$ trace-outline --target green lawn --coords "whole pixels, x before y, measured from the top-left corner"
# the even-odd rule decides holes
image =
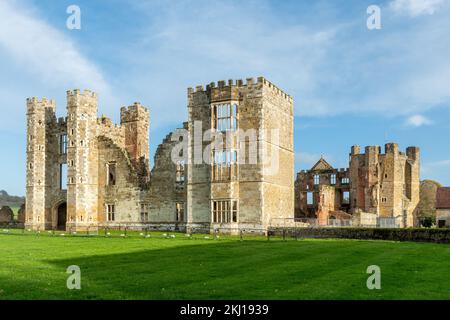
[[[283,241],[279,239],[249,238],[240,241],[235,238],[205,239],[189,239],[181,233],[174,238],[164,238],[158,233],[149,238],[144,238],[138,234],[125,238],[118,236],[109,237],[55,236],[43,233],[39,236],[28,234],[0,234],[0,299],[450,299],[450,245],[425,243],[402,243],[378,241],[334,240],[295,240]],[[66,268],[70,265],[78,265],[81,269],[81,290],[67,290],[66,285]],[[367,275],[366,270],[369,265],[378,265],[381,269],[381,290],[368,290],[366,286]]]

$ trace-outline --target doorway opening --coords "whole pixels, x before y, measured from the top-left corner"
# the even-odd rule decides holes
[[[65,231],[66,227],[67,215],[67,203],[63,202],[65,203],[60,204],[57,209],[57,229],[60,230]]]

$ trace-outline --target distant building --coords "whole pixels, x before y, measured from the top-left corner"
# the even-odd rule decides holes
[[[438,188],[436,195],[436,222],[437,226],[441,228],[444,227],[450,227],[450,187],[440,187],[442,188]]]
[[[410,227],[414,225],[414,218],[418,209],[420,189],[420,152],[418,147],[408,147],[405,153],[399,151],[397,143],[389,143],[385,145],[385,151],[382,155],[380,146],[369,146],[365,148],[365,152],[361,154],[359,145],[351,148],[349,168],[336,170],[322,158],[310,171],[301,171],[297,176],[296,185],[296,218],[305,217],[317,218],[320,224],[326,224],[330,218],[345,217],[344,213],[358,214],[372,220],[371,216],[375,217],[378,225],[389,227]]]
[[[296,201],[295,210],[295,218],[318,218],[322,224],[326,224],[328,218],[333,218],[342,217],[342,213],[348,213],[350,208],[350,192],[349,169],[334,169],[325,159],[321,158],[309,171],[304,170],[298,173],[295,185],[295,197]]]

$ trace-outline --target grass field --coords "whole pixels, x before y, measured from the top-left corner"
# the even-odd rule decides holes
[[[450,245],[423,243],[400,243],[380,241],[331,240],[295,240],[283,241],[279,239],[247,238],[243,241],[234,238],[206,239],[188,239],[184,234],[176,234],[176,238],[165,238],[155,233],[149,239],[137,235],[125,238],[113,237],[52,236],[48,234],[32,235],[0,234],[0,299],[450,299]],[[81,269],[81,290],[67,290],[66,285],[67,276],[66,270],[69,265],[78,265]],[[381,269],[381,290],[368,290],[366,286],[368,265],[378,265]]]

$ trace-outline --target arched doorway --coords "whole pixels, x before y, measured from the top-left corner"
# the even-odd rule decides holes
[[[60,204],[57,209],[57,229],[60,230],[64,230],[66,229],[67,213],[67,206],[66,202],[64,202]]]

